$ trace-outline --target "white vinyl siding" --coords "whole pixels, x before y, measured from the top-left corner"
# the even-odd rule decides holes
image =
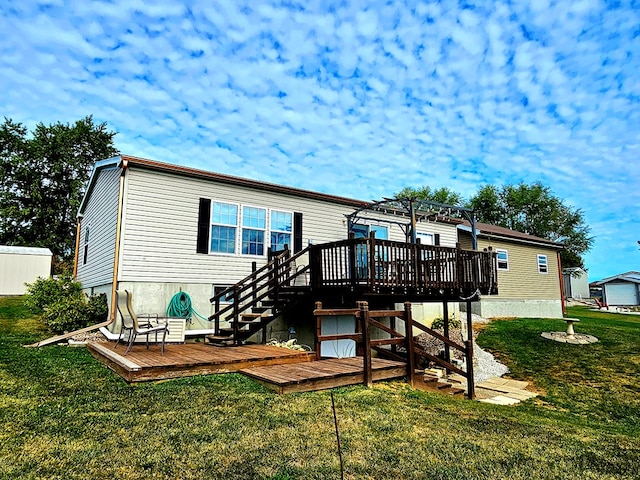
[[[251,264],[257,257],[246,255],[205,255],[196,253],[199,199],[206,198],[232,204],[258,206],[270,212],[277,211],[282,212],[293,211],[302,213],[303,233],[302,246],[306,247],[311,242],[318,244],[347,238],[346,216],[355,210],[352,206],[261,190],[254,188],[219,183],[204,179],[131,167],[127,170],[125,218],[123,225],[119,277],[121,281],[142,282],[205,283],[217,285],[233,284],[251,272]],[[454,225],[429,223],[429,230],[440,234],[442,246],[456,246],[456,229]],[[405,241],[403,231],[396,225],[388,224],[390,240]],[[266,255],[263,260],[258,262],[258,269],[266,260]]]
[[[115,242],[117,219],[120,169],[114,167],[104,169],[99,172],[97,181],[85,208],[83,216],[80,221],[81,235],[78,256],[78,267],[77,278],[82,284],[85,289],[112,283],[115,252]],[[86,262],[84,262],[85,254],[86,245]]]

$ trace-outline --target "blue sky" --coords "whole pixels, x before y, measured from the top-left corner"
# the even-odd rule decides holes
[[[640,174],[640,4],[635,1],[400,2],[296,1],[273,3],[259,0],[185,3],[164,0],[96,2],[5,0],[0,11],[0,114],[31,127],[37,123],[72,122],[90,114],[117,132],[116,145],[122,153],[366,200],[388,197],[406,186],[446,186],[469,197],[482,185],[541,181],[569,205],[583,209],[596,243],[585,259],[592,280],[640,268]]]

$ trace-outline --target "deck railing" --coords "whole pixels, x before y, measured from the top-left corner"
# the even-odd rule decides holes
[[[495,252],[487,251],[474,251],[448,247],[414,244],[377,239],[372,236],[368,238],[352,239],[311,246],[309,250],[309,257],[312,287],[319,289],[335,287],[362,287],[374,293],[402,293],[427,294],[431,291],[443,290],[449,293],[470,294],[478,290],[483,294],[497,294],[497,262]]]

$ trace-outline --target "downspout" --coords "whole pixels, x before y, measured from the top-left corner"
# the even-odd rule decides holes
[[[75,243],[74,266],[73,272],[73,276],[74,280],[77,279],[78,268],[79,254],[79,249],[80,237],[82,216],[78,216],[77,221],[77,226]]]
[[[561,264],[561,260],[560,251],[557,251],[558,274],[559,278],[560,292],[560,296],[563,316],[567,314],[564,296],[564,288],[562,271]]]
[[[52,337],[35,343],[30,345],[24,345],[27,347],[40,347],[60,342],[69,338],[77,334],[89,332],[112,324],[115,320],[115,315],[116,301],[115,294],[117,287],[120,239],[123,207],[124,203],[124,181],[125,171],[127,167],[127,161],[123,160],[122,172],[120,177],[117,220],[114,259],[114,269],[111,304],[110,317],[104,322],[77,330]],[[77,272],[77,264],[79,251],[80,225],[78,221],[78,229],[76,233],[76,261],[74,267],[74,277]]]
[[[127,160],[123,159],[122,162],[122,170],[119,182],[119,190],[118,205],[116,229],[115,241],[114,262],[112,286],[112,291],[109,324],[113,323],[115,321],[116,299],[116,292],[118,284],[119,262],[122,221],[122,217],[124,208],[124,191],[125,175],[128,164]]]

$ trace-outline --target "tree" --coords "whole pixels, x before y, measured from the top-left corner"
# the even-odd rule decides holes
[[[394,196],[397,198],[409,198],[417,200],[424,200],[454,206],[461,205],[463,201],[463,197],[459,194],[451,190],[447,186],[432,190],[429,186],[424,186],[419,188],[405,187]]]
[[[0,244],[49,247],[58,261],[69,261],[73,256],[75,245],[76,215],[93,165],[96,160],[108,158],[119,153],[112,143],[115,133],[107,130],[106,123],[94,124],[92,116],[88,116],[72,125],[57,123],[47,126],[39,122],[29,138],[26,127],[6,118],[0,128]]]
[[[593,238],[589,236],[590,229],[585,223],[584,215],[582,209],[573,209],[567,206],[546,187],[539,182],[528,185],[523,183],[498,187],[487,185],[481,188],[476,195],[470,198],[468,206],[474,209],[479,221],[507,228],[565,244],[566,249],[561,252],[562,264],[566,267],[584,267],[583,254],[588,251],[593,242]]]

